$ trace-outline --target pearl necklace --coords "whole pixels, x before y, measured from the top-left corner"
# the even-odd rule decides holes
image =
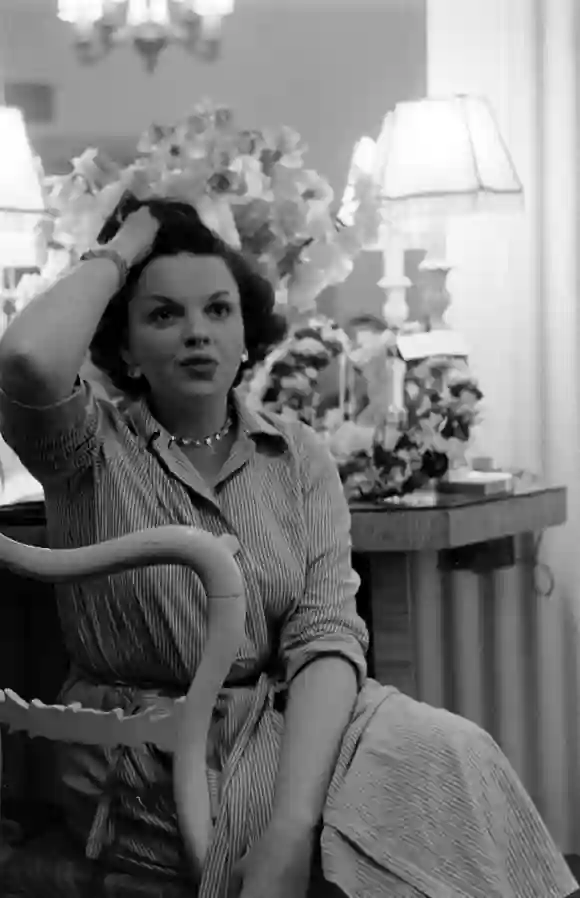
[[[183,437],[170,436],[169,443],[170,448],[173,443],[183,448],[185,447],[198,448],[206,447],[213,450],[215,445],[224,439],[231,429],[233,421],[229,413],[225,423],[219,431],[203,438],[198,439]]]

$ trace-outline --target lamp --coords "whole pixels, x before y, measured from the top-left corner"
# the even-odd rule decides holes
[[[29,143],[22,114],[19,109],[0,105],[0,265],[2,312],[1,332],[15,309],[10,306],[15,285],[15,269],[34,268],[40,264],[40,243],[39,226],[45,214],[45,207],[41,184],[39,166]]]
[[[421,264],[422,322],[428,331],[444,326],[443,318],[450,301],[445,282],[450,266],[445,259],[445,224],[449,218],[464,214],[508,212],[521,208],[523,189],[488,102],[484,98],[460,95],[444,99],[433,98],[400,103],[386,116],[377,144],[374,174],[380,205],[387,227],[400,237],[406,233],[427,233],[429,245],[427,256]],[[385,255],[386,278],[400,278],[401,270],[392,270],[392,255]]]
[[[386,295],[382,314],[391,337],[380,340],[376,350],[387,360],[382,411],[378,402],[376,423],[383,421],[394,439],[407,416],[404,389],[406,363],[432,356],[464,357],[467,353],[464,340],[447,327],[444,318],[451,299],[445,282],[451,267],[445,258],[445,221],[454,216],[482,212],[510,211],[521,207],[523,189],[487,100],[478,97],[456,96],[400,103],[385,117],[378,141],[364,136],[355,146],[339,218],[340,224],[355,225],[366,251],[383,251],[384,270],[379,285]],[[427,241],[427,252],[420,268],[419,301],[412,324],[408,320],[407,292],[412,285],[405,273],[405,249],[409,246],[411,233]]]
[[[79,59],[83,63],[94,63],[103,58],[116,44],[131,43],[144,60],[147,71],[151,72],[155,70],[161,51],[171,43],[177,43],[206,60],[213,60],[218,56],[221,42],[221,27],[223,18],[233,12],[235,0],[59,0],[58,15],[61,20],[72,25],[75,31],[75,45]]]

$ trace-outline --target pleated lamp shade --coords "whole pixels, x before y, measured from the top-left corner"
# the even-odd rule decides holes
[[[487,100],[473,95],[399,103],[385,118],[377,144],[374,175],[386,218],[393,221],[445,218],[477,212],[498,212],[519,210],[522,204],[523,188]]]
[[[38,227],[45,211],[39,166],[28,140],[25,125],[21,111],[16,108],[0,106],[0,268],[30,268],[38,265],[39,255]]]

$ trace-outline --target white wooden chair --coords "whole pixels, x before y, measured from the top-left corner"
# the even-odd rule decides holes
[[[37,700],[26,701],[8,688],[0,689],[0,734],[3,726],[10,732],[25,731],[30,736],[59,741],[105,746],[137,746],[148,743],[174,755],[175,796],[181,832],[194,865],[201,869],[211,838],[211,822],[206,770],[206,750],[207,734],[217,695],[230,669],[245,632],[245,599],[242,577],[234,558],[239,547],[236,539],[228,535],[219,537],[188,527],[169,526],[127,535],[112,541],[72,550],[52,550],[22,545],[0,534],[0,564],[28,577],[54,582],[74,581],[134,568],[164,564],[184,564],[192,567],[200,577],[208,598],[208,631],[205,649],[195,677],[186,696],[176,700],[171,710],[151,708],[128,716],[120,710],[104,711],[83,708],[78,705],[47,705]],[[2,756],[0,735],[0,787],[1,783]]]

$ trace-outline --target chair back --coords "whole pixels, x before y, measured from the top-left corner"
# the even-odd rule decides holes
[[[239,548],[237,540],[229,535],[216,536],[194,528],[179,526],[167,526],[133,533],[107,542],[70,550],[53,550],[25,545],[0,534],[0,564],[24,576],[55,583],[85,580],[126,570],[164,564],[181,564],[191,567],[199,576],[208,598],[208,625],[206,649],[200,665],[205,693],[209,682],[221,684],[245,634],[245,599],[242,576],[234,557]],[[201,684],[196,693],[194,687],[196,676],[187,696],[176,700],[169,710],[165,701],[163,709],[149,708],[142,712],[127,715],[120,709],[105,711],[83,708],[79,705],[48,705],[36,699],[27,702],[9,688],[0,689],[0,730],[5,725],[10,732],[25,731],[32,737],[41,737],[51,740],[107,746],[123,745],[135,748],[148,742],[167,752],[174,752],[177,744],[179,724],[188,703],[197,702],[197,718],[206,720],[215,696],[202,693]],[[2,747],[0,737],[0,791],[1,795]]]

